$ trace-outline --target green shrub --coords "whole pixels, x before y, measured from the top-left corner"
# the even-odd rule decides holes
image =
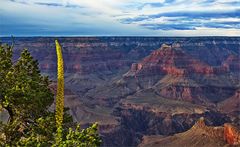
[[[10,116],[9,120],[6,124],[0,123],[0,146],[30,146],[28,147],[37,146],[41,147],[50,146],[62,146],[66,147],[75,146],[89,146],[93,147],[101,145],[101,140],[99,136],[96,123],[88,128],[81,130],[79,126],[74,124],[72,120],[72,117],[65,113],[67,110],[64,106],[64,80],[63,63],[60,44],[56,41],[56,48],[59,60],[58,61],[59,68],[58,69],[58,83],[56,103],[56,113],[50,112],[48,109],[53,102],[54,98],[49,86],[50,82],[48,77],[42,76],[38,67],[38,63],[30,54],[27,49],[23,50],[19,59],[14,64],[12,60],[12,53],[13,55],[12,47],[6,44],[0,44],[0,110],[6,110]],[[71,126],[76,129],[68,128]]]

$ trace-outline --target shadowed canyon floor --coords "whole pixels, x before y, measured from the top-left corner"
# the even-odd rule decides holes
[[[66,84],[65,95],[65,100],[66,106],[70,108],[70,112],[73,116],[75,121],[80,122],[83,126],[93,122],[98,121],[100,125],[100,130],[103,140],[103,146],[158,146],[162,145],[171,146],[228,146],[228,141],[224,137],[224,133],[217,135],[209,135],[205,129],[212,130],[218,130],[224,132],[224,123],[228,123],[240,126],[240,97],[239,93],[240,85],[240,37],[234,37],[118,37],[63,37],[58,39],[61,43],[63,47],[63,55],[65,63],[65,80]],[[39,62],[39,66],[43,74],[48,74],[53,81],[52,88],[55,92],[56,70],[56,56],[54,46],[54,38],[49,37],[33,37],[31,38],[15,38],[15,53],[14,58],[17,59],[17,55],[24,48],[28,48],[32,54]],[[205,121],[204,125],[198,122],[200,117],[204,117]],[[4,42],[11,42],[11,38],[0,38]],[[199,127],[199,124],[205,128]]]

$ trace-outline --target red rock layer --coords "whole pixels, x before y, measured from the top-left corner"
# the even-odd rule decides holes
[[[227,69],[229,71],[235,72],[239,72],[240,70],[240,57],[236,55],[229,55],[227,59],[223,62],[223,67]]]
[[[195,59],[189,55],[185,53],[182,49],[177,47],[178,46],[169,46],[164,44],[161,48],[157,50],[152,52],[149,56],[143,59],[140,63],[136,63],[132,64],[131,71],[131,72],[135,72],[137,74],[144,74],[149,73],[154,74],[166,74],[179,75],[194,74],[192,73],[208,75],[213,74],[222,73],[226,71],[226,68],[221,67],[217,68],[212,67],[207,64],[204,63],[197,59]]]
[[[144,135],[142,143],[138,146],[142,147],[146,147],[150,146],[155,147],[161,146],[168,147],[186,146],[203,147],[201,146],[213,147],[232,146],[232,145],[236,146],[240,146],[239,135],[239,131],[237,128],[230,124],[225,124],[223,128],[222,126],[217,127],[209,126],[205,125],[204,119],[202,117],[201,119],[197,121],[193,127],[189,130],[185,132],[166,137],[160,136],[154,135],[156,136],[145,136]]]
[[[225,100],[219,104],[220,110],[221,110],[226,113],[226,112],[229,113],[237,111],[240,111],[240,89],[236,90],[235,94],[231,97]]]
[[[224,137],[228,144],[233,145],[240,145],[240,131],[237,129],[238,128],[230,124],[225,124],[224,127]]]

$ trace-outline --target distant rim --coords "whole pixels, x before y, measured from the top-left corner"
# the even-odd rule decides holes
[[[14,38],[29,37],[29,38],[33,37],[31,38],[39,37],[44,38],[44,37],[48,38],[55,37],[67,38],[67,37],[71,38],[72,36],[72,38],[83,37],[110,37],[108,38],[113,37],[137,37],[154,38],[187,38],[185,37],[190,38],[196,38],[213,37],[211,38],[217,37],[215,38],[220,37],[218,38],[225,37],[233,37],[237,38],[240,37],[240,36],[156,36],[144,35],[140,36],[136,35],[13,35]],[[10,35],[0,35],[0,38],[9,38],[12,36]]]

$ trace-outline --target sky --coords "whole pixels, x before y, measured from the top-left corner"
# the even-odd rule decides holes
[[[8,36],[12,35],[17,36],[240,36],[240,0],[0,0],[0,36]]]

